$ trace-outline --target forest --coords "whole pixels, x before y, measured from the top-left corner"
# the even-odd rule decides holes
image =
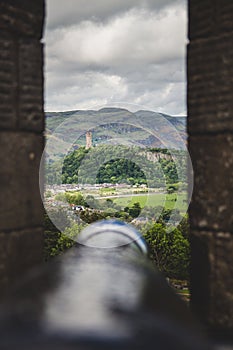
[[[85,147],[81,147],[68,154],[64,159],[62,167],[62,173],[61,178],[57,175],[57,170],[61,161],[52,161],[47,164],[46,169],[46,180],[47,184],[63,183],[68,184],[77,183],[81,184],[110,183],[114,184],[119,183],[123,183],[131,185],[144,184],[150,187],[164,187],[165,184],[173,184],[179,182],[186,182],[186,156],[185,152],[181,150],[172,152],[164,149],[153,149],[149,148],[145,150],[137,147],[133,147],[105,145],[100,145],[86,151]],[[159,154],[158,161],[152,161],[147,158],[147,152]],[[174,156],[169,158],[162,157],[165,154]]]

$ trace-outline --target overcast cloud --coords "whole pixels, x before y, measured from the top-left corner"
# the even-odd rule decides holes
[[[47,20],[45,36],[46,50],[46,83],[45,110],[50,111],[61,111],[77,109],[94,109],[106,104],[114,106],[120,102],[132,111],[145,108],[173,115],[186,114],[186,79],[185,75],[186,29],[187,25],[186,2],[173,0],[97,0],[47,0]]]

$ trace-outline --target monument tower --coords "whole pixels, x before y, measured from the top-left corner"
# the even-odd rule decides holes
[[[91,131],[87,131],[86,134],[86,149],[90,149],[92,146],[92,132]]]

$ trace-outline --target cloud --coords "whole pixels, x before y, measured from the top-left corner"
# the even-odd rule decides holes
[[[97,21],[102,22],[111,17],[118,16],[134,8],[139,9],[143,8],[148,9],[152,11],[158,11],[166,6],[171,5],[175,3],[184,3],[184,0],[117,0],[113,1],[107,0],[65,0],[46,0],[47,10],[47,29],[54,29],[58,27],[64,27],[79,23],[86,20]]]
[[[113,67],[117,69],[122,66],[134,68],[135,66],[147,63],[160,63],[165,60],[170,60],[184,55],[184,41],[185,37],[182,25],[184,22],[185,14],[183,10],[175,11],[173,8],[161,14],[152,14],[145,11],[132,11],[105,24],[92,22],[83,22],[79,25],[71,27],[69,30],[65,29],[58,29],[48,40],[51,54],[55,55],[59,52],[60,60],[68,64],[72,64],[76,66],[93,66],[98,68],[105,67]]]
[[[48,102],[48,106],[47,110],[52,110],[63,111],[73,109],[96,109],[100,108],[116,96],[118,100],[124,100],[127,93],[127,86],[121,77],[114,75],[106,75],[100,72],[81,74],[77,72],[72,78],[66,76],[62,74],[54,79],[49,79],[50,83],[49,87],[51,94]]]
[[[185,112],[185,91],[186,87],[185,76],[186,13],[184,2],[164,1],[119,1],[110,7],[110,1],[101,1],[91,9],[99,14],[99,20],[92,20],[90,6],[81,6],[80,22],[69,22],[73,25],[68,26],[65,15],[75,17],[75,10],[72,15],[69,10],[74,2],[70,0],[67,3],[67,11],[63,15],[63,20],[51,29],[54,22],[48,23],[46,35],[46,110],[84,109],[93,108],[94,105],[102,105],[106,103],[122,102],[141,104],[158,111],[173,114],[179,114]],[[57,6],[60,12],[60,1],[56,0]],[[49,4],[54,6],[54,0],[49,0]],[[166,3],[167,7],[162,7],[162,3]],[[82,5],[82,0],[77,1]],[[85,13],[89,13],[89,17]]]

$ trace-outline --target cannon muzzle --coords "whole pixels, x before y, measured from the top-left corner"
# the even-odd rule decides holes
[[[147,256],[147,246],[140,233],[131,226],[119,221],[108,221],[104,220],[91,225],[82,231],[78,238],[78,245],[63,256],[44,266],[32,271],[30,275],[12,292],[5,304],[1,306],[2,316],[0,322],[0,344],[2,349],[22,349],[26,350],[49,349],[109,350],[114,349],[128,350],[135,349],[200,350],[209,348],[204,338],[185,304],[179,299],[168,285],[165,278],[160,275],[152,265]]]

